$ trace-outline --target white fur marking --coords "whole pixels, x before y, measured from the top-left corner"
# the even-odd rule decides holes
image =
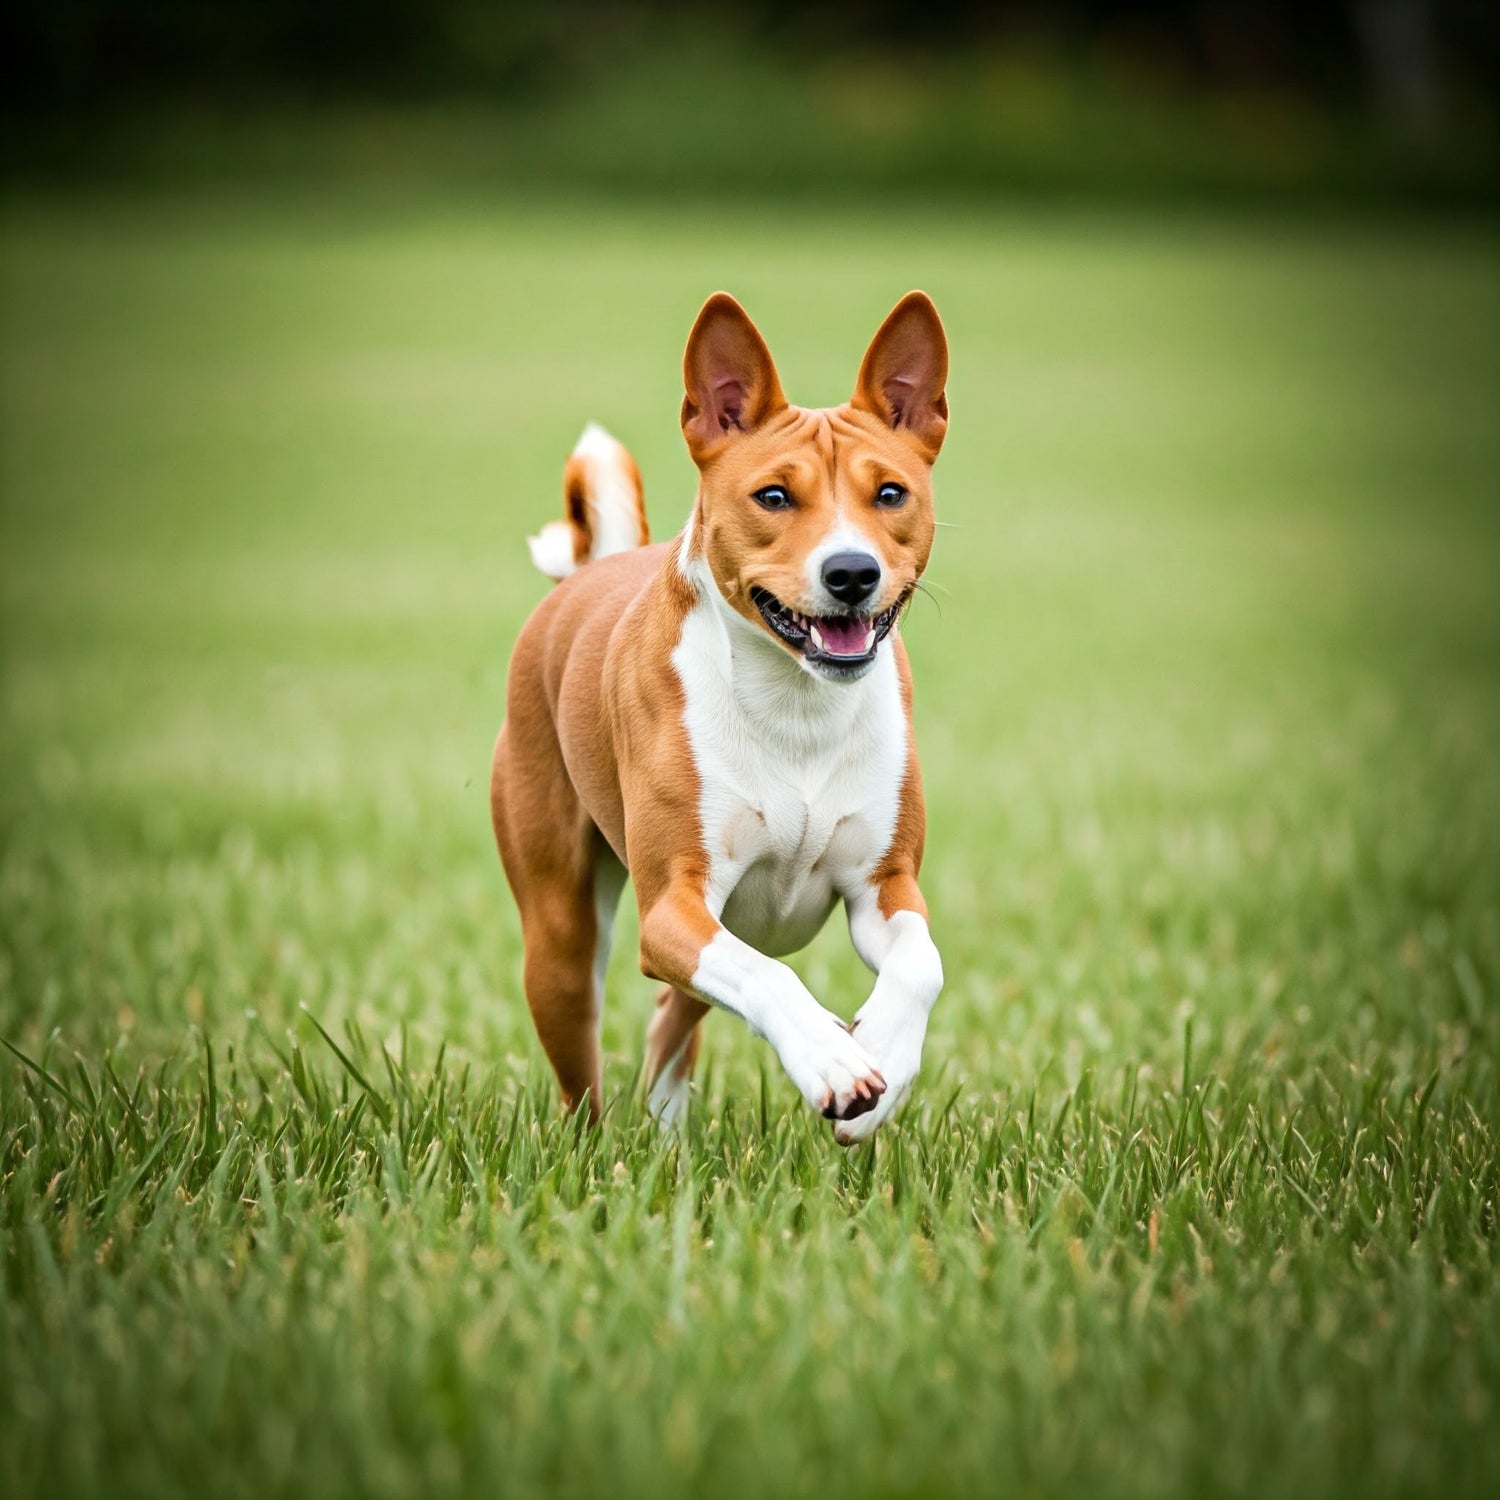
[[[767,1039],[807,1103],[821,1111],[830,1101],[841,1113],[855,1099],[858,1084],[868,1088],[877,1081],[878,1068],[842,1024],[819,1004],[789,967],[759,952],[723,928],[701,952],[691,988],[702,997],[743,1017],[752,1032]]]
[[[728,607],[701,559],[688,557],[681,562],[700,599],[686,617],[673,660],[685,693],[684,723],[701,786],[700,819],[710,867],[704,901],[724,927],[703,950],[691,986],[702,998],[738,1013],[755,1033],[768,1039],[807,1102],[820,1109],[831,1093],[841,1109],[877,1070],[869,1055],[817,1001],[789,968],[766,955],[803,947],[818,932],[839,896],[864,887],[893,840],[907,752],[906,723],[894,655],[883,649],[868,674],[853,682],[832,682],[809,673],[767,634]]]
[[[811,598],[816,601],[816,612],[835,614],[844,610],[847,606],[828,592],[822,578],[822,568],[827,559],[841,552],[862,552],[870,556],[881,569],[881,579],[871,597],[878,600],[885,583],[885,571],[878,551],[869,536],[850,523],[846,516],[840,515],[838,523],[810,553],[806,565],[806,576]]]
[[[767,953],[783,954],[805,946],[820,929],[838,896],[866,882],[893,839],[907,752],[907,727],[893,651],[883,646],[867,674],[853,682],[833,682],[807,671],[765,632],[728,607],[700,560],[688,564],[701,600],[687,615],[673,660],[685,693],[684,721],[701,786],[700,817],[710,868],[706,904],[729,929]]]
[[[886,919],[879,910],[877,889],[870,885],[848,901],[850,936],[862,958],[879,975],[870,995],[854,1019],[853,1034],[876,1059],[889,1086],[872,1112],[835,1125],[835,1137],[844,1145],[866,1139],[897,1110],[918,1074],[929,1015],[944,982],[941,960],[924,918],[915,911],[899,910]]]
[[[691,583],[695,580],[693,573],[696,508],[689,515],[688,519],[680,535],[674,554],[679,575]]]

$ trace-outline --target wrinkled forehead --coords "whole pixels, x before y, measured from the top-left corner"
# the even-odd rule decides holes
[[[715,468],[715,476],[752,488],[781,484],[804,501],[839,493],[846,488],[874,491],[882,482],[895,481],[913,489],[927,468],[909,444],[878,419],[847,407],[816,409],[789,407],[731,445]]]

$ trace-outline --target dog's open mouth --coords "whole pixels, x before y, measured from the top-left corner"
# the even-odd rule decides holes
[[[831,616],[809,616],[786,606],[767,590],[754,586],[750,592],[752,600],[773,632],[815,665],[836,670],[863,667],[873,660],[880,643],[891,630],[910,594],[909,589],[884,611],[874,615],[851,614]]]

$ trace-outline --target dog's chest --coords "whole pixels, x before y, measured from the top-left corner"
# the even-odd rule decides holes
[[[805,946],[822,926],[838,898],[866,882],[893,840],[907,750],[906,724],[894,662],[888,650],[866,678],[848,685],[790,678],[778,660],[765,663],[766,681],[757,678],[758,656],[734,662],[733,677],[724,670],[726,657],[708,650],[695,655],[691,624],[675,657],[685,693],[685,721],[700,782],[700,823],[710,867],[708,905],[731,931],[763,952],[780,955]]]

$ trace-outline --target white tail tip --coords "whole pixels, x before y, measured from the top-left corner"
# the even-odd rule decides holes
[[[577,565],[574,554],[574,532],[570,521],[554,520],[543,527],[540,533],[527,539],[533,563],[543,575],[559,581],[575,571]]]

